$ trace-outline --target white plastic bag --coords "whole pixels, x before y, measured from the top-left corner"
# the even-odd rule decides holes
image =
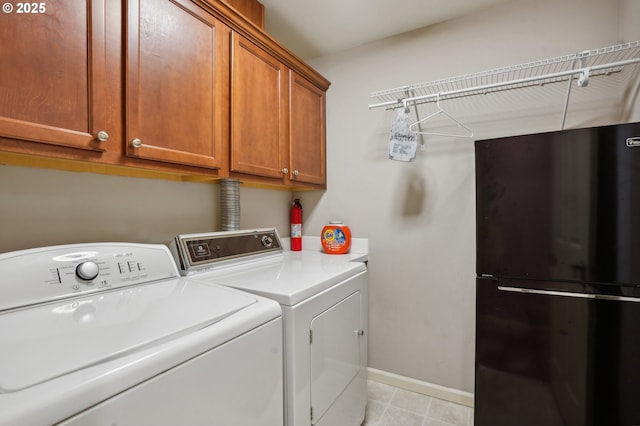
[[[404,161],[409,162],[414,160],[416,155],[417,141],[416,133],[410,130],[411,121],[404,109],[398,109],[398,114],[391,128],[389,146],[389,158],[393,160]]]

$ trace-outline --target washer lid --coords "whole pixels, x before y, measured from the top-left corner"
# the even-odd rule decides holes
[[[205,280],[232,287],[275,300],[282,305],[292,306],[329,288],[367,269],[362,262],[351,262],[349,256],[343,255],[329,255],[313,251],[302,251],[294,252],[286,251],[283,256],[274,260],[243,265],[240,272],[234,267],[233,271],[208,274],[194,275],[194,279]]]
[[[129,287],[68,300],[0,314],[0,393],[17,391],[81,369],[117,358],[148,346],[176,338],[215,323],[257,302],[255,298],[220,287],[183,280],[170,280],[151,284]]]

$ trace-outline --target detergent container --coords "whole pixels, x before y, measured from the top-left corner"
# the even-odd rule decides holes
[[[343,254],[349,251],[351,244],[351,232],[348,226],[344,225],[341,221],[331,221],[329,225],[324,226],[321,233],[321,241],[324,251],[329,254]]]

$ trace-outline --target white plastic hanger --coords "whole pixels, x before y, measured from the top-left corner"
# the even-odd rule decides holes
[[[450,137],[469,138],[473,138],[473,131],[452,116],[440,107],[440,93],[438,93],[436,98],[437,104],[436,103],[437,111],[423,118],[418,121],[411,124],[409,128],[412,131],[417,134],[431,135],[440,136]],[[441,133],[422,131],[420,124],[440,114],[444,115],[454,122],[460,127],[464,129],[469,133],[466,134],[455,134]]]

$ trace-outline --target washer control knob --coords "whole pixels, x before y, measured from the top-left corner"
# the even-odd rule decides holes
[[[263,246],[268,248],[272,247],[273,243],[273,238],[267,235],[264,235],[261,240]]]
[[[88,281],[92,280],[98,276],[99,272],[99,268],[96,263],[91,261],[86,261],[88,262],[83,262],[77,265],[76,270],[76,274],[80,279]]]

